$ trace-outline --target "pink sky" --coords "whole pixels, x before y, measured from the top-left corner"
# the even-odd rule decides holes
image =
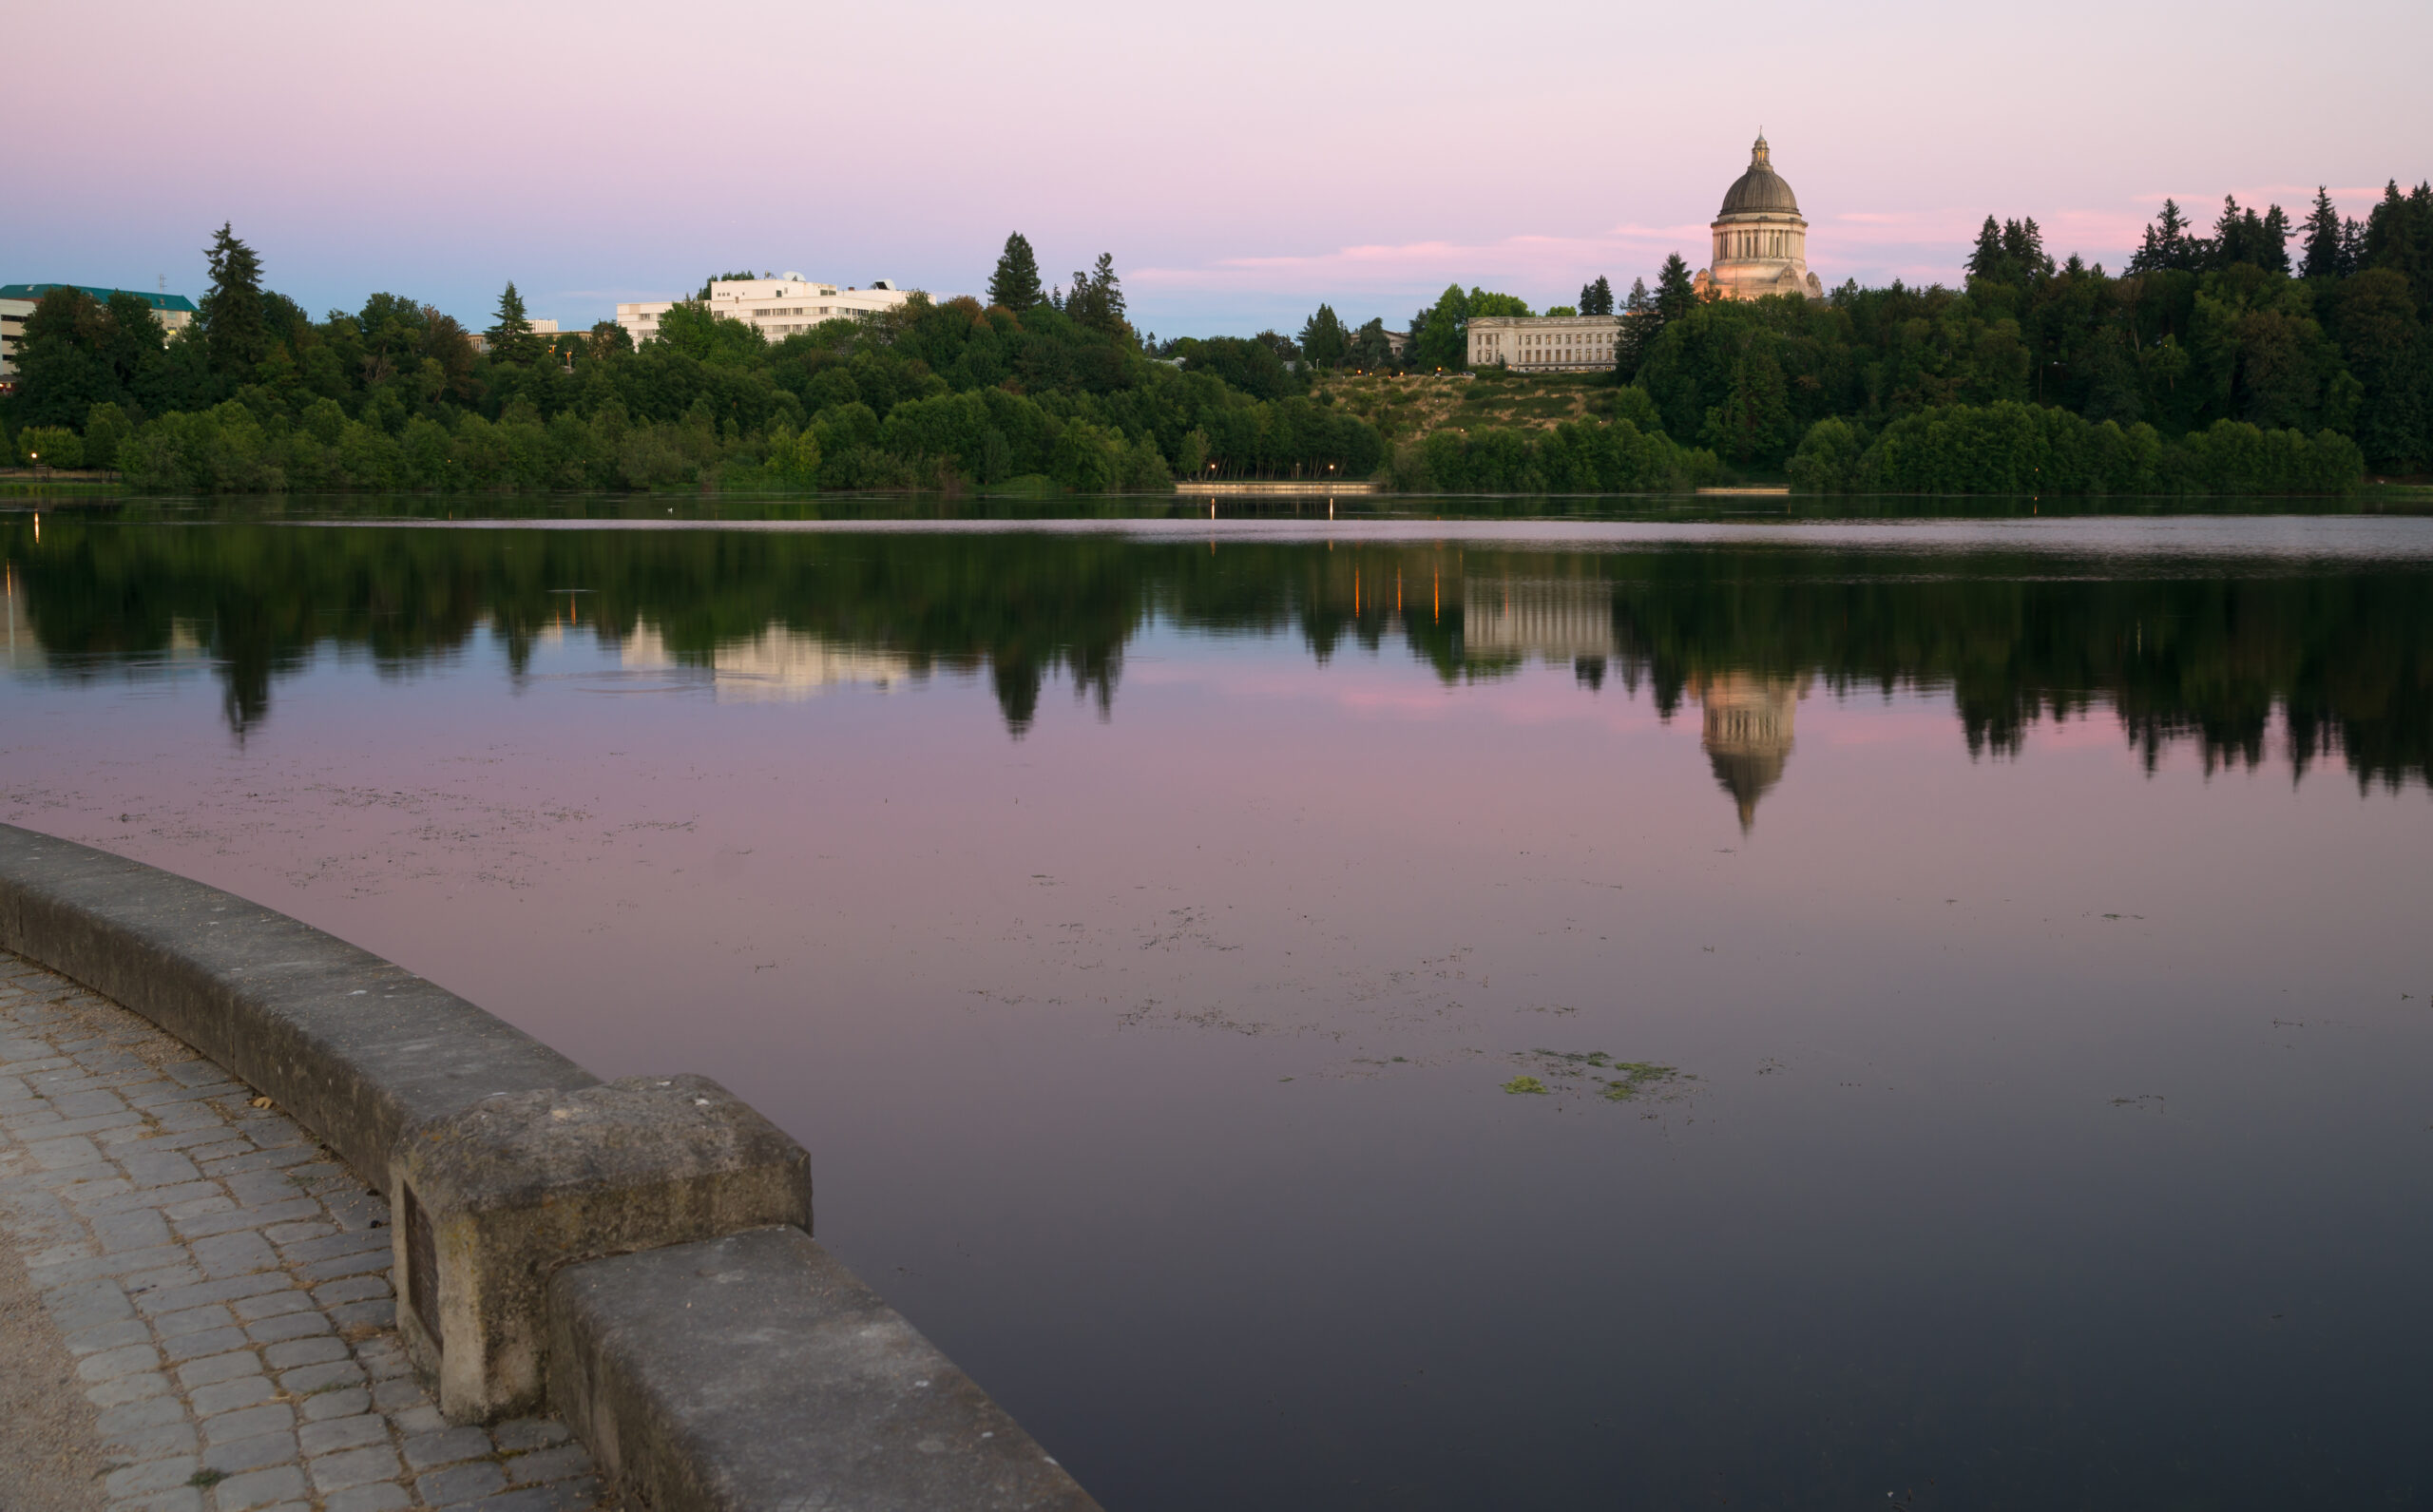
[[[2239,0],[1992,10],[1861,1],[1829,9],[1753,0],[1723,12],[1531,0],[1482,10],[1424,1],[1082,9],[910,0],[889,6],[730,5],[711,10],[540,0],[337,7],[237,0],[203,10],[129,0],[100,29],[89,7],[19,0],[8,29],[19,193],[0,225],[0,281],[72,280],[201,294],[207,233],[226,219],[263,255],[269,281],[316,312],[385,289],[417,296],[479,324],[510,277],[536,314],[586,324],[622,299],[672,297],[712,272],[750,265],[856,284],[882,278],[948,294],[979,288],[1008,228],[1022,228],[1059,274],[1112,251],[1141,325],[1168,335],[1293,324],[1322,298],[1348,317],[1402,319],[1449,279],[1504,288],[1544,306],[1601,272],[1624,288],[1676,248],[1698,265],[1707,223],[1762,124],[1810,220],[1810,261],[1827,282],[1951,279],[1983,216],[2035,214],[2053,246],[2117,265],[2166,194],[2211,220],[2225,191],[2301,211],[2319,182],[2358,214],[2385,180],[2433,176],[2433,97],[2417,75],[2433,47],[2433,10],[2419,0],[2334,0],[2303,12]]]

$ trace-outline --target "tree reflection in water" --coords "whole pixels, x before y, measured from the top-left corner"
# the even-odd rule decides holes
[[[775,697],[830,680],[918,680],[939,671],[987,677],[1011,737],[1028,730],[1046,682],[1062,677],[1111,717],[1126,645],[1156,619],[1206,634],[1296,635],[1321,664],[1344,645],[1406,647],[1449,683],[1501,678],[1533,661],[1574,668],[1584,697],[1614,683],[1669,718],[1694,700],[1715,774],[1748,823],[1790,755],[1795,704],[1813,690],[1948,690],[1971,753],[2011,755],[2037,721],[2109,708],[2149,764],[2184,741],[2212,768],[2286,758],[2295,776],[2336,756],[2362,787],[2433,775],[2433,569],[2421,563],[2257,558],[2119,562],[2094,555],[1965,548],[1928,556],[1836,545],[1660,542],[1598,551],[1524,549],[1508,544],[1236,540],[1224,546],[1124,533],[719,531],[151,523],[49,515],[38,545],[29,516],[0,520],[15,675],[91,679],[207,656],[239,737],[270,716],[273,686],[326,646],[358,650],[384,675],[460,652],[487,626],[519,677],[545,637],[586,633],[635,663],[707,669],[726,697]]]

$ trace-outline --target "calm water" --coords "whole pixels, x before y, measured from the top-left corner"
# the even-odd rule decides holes
[[[1828,522],[1221,519],[717,521],[624,505],[587,519],[365,521],[304,507],[0,515],[9,620],[0,699],[0,816],[206,878],[366,944],[540,1034],[603,1074],[699,1069],[748,1096],[814,1150],[819,1231],[1116,1508],[2423,1506],[2433,1500],[2433,519],[2260,516]]]

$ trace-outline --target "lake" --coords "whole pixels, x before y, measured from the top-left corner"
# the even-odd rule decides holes
[[[1880,506],[1853,518],[1776,513],[1516,518],[1433,500],[1448,518],[1286,505],[945,507],[638,500],[524,506],[297,501],[0,512],[7,626],[0,691],[0,817],[200,877],[331,929],[476,1001],[605,1075],[699,1070],[751,1100],[813,1150],[818,1234],[1012,1411],[1111,1508],[2421,1506],[2433,1500],[2433,518]]]

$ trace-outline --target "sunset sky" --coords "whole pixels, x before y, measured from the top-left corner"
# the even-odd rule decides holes
[[[268,282],[317,313],[386,289],[430,301],[479,327],[510,278],[537,315],[587,325],[623,299],[675,297],[714,272],[748,266],[861,285],[880,277],[946,295],[979,289],[1008,229],[1023,229],[1055,276],[1112,251],[1140,326],[1165,335],[1294,327],[1318,301],[1397,326],[1450,279],[1561,303],[1600,272],[1624,289],[1676,249],[1700,266],[1707,222],[1762,125],[1810,221],[1810,259],[1825,282],[1952,279],[1983,215],[2036,215],[2052,248],[2117,265],[2167,194],[2210,224],[2225,192],[2302,211],[2320,182],[2357,215],[2386,180],[2433,176],[2433,93],[2423,86],[2433,12],[2423,0],[2335,0],[2309,9],[2232,1],[1991,8],[1878,2],[1688,8],[1528,0],[1480,8],[1421,0],[1082,8],[906,0],[884,6],[730,4],[713,9],[530,0],[335,7],[239,0],[204,9],[129,0],[107,16],[58,0],[18,0],[8,33],[19,186],[0,224],[0,281],[66,281],[201,294],[207,235],[225,220],[262,255]]]

